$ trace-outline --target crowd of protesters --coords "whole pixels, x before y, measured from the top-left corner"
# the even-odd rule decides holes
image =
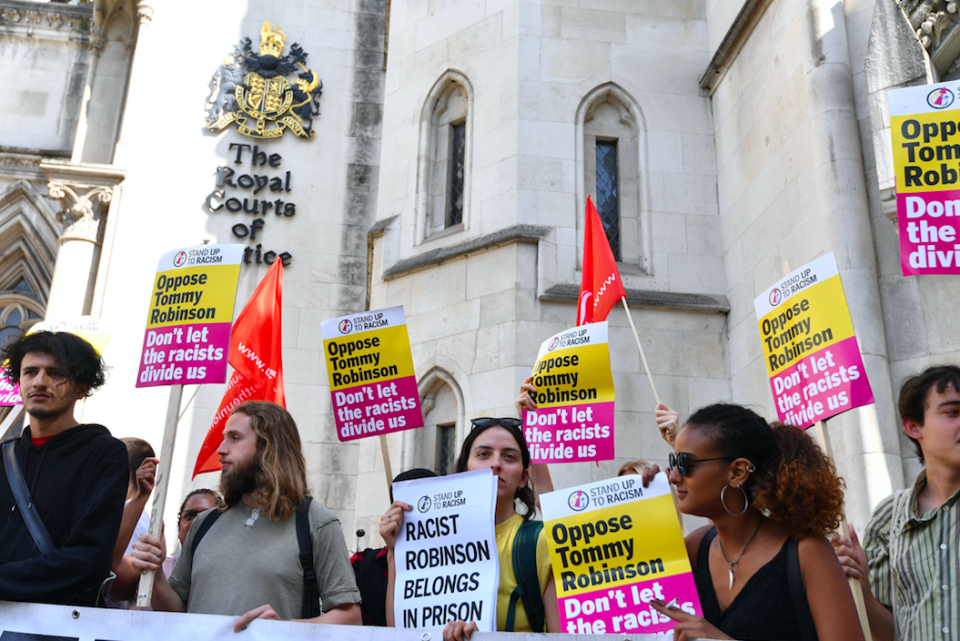
[[[104,383],[103,360],[86,341],[69,333],[36,332],[9,346],[5,376],[19,384],[29,426],[4,438],[0,470],[0,600],[129,608],[143,570],[156,571],[152,609],[234,616],[237,633],[257,618],[354,625],[393,625],[394,546],[409,504],[394,500],[379,522],[385,548],[349,554],[335,514],[309,496],[299,432],[292,416],[280,406],[255,400],[238,405],[227,420],[218,452],[222,468],[219,490],[199,489],[186,495],[177,517],[178,556],[166,556],[166,540],[149,535],[145,509],[159,464],[150,445],[139,439],[115,440],[104,426],[77,422],[74,405]],[[853,529],[849,538],[834,535],[843,516],[843,485],[831,461],[807,435],[792,426],[768,422],[746,407],[720,403],[699,409],[681,427],[676,413],[659,402],[654,411],[660,433],[673,449],[667,470],[679,512],[708,519],[710,524],[687,535],[686,545],[704,615],[699,618],[659,600],[651,605],[676,622],[675,639],[864,639],[848,577],[860,581],[873,639],[955,639],[960,628],[960,367],[939,365],[908,379],[901,388],[899,407],[903,428],[926,467],[911,487],[881,501],[861,539]],[[547,466],[532,465],[519,418],[475,418],[457,459],[456,472],[491,468],[499,480],[494,518],[500,571],[496,629],[521,632],[560,632],[555,584],[542,525],[537,521],[538,495],[554,487]],[[646,485],[661,469],[649,460],[626,463],[618,474],[638,474]],[[450,621],[443,633],[445,641],[462,641],[478,628],[473,621]],[[537,409],[530,379],[521,386],[517,411]],[[514,573],[514,556],[530,567],[535,587]],[[396,480],[431,476],[429,470],[410,470]],[[516,598],[532,591],[540,598]]]

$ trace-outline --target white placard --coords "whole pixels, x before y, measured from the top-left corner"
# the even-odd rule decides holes
[[[499,566],[494,523],[498,480],[490,468],[446,476],[400,482],[393,484],[394,498],[412,505],[414,510],[405,513],[401,531],[397,537],[395,553],[396,573],[394,613],[397,628],[442,631],[448,622],[458,620],[475,621],[480,631],[496,631],[496,602],[499,585]]]

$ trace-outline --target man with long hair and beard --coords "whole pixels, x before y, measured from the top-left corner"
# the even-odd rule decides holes
[[[218,449],[222,469],[220,489],[226,506],[206,511],[195,519],[168,582],[161,571],[156,574],[152,603],[155,610],[239,616],[234,629],[240,632],[253,618],[361,625],[360,598],[339,521],[329,510],[307,496],[306,468],[297,427],[291,415],[282,406],[262,401],[248,401],[235,407],[225,425],[223,441]],[[302,509],[308,518],[313,557],[313,611],[319,595],[323,614],[296,620],[303,614],[305,568],[301,568],[296,515]],[[140,569],[159,570],[166,554],[160,541],[147,533],[134,546],[134,565]]]

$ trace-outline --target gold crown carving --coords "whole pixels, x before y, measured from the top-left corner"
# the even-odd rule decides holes
[[[270,22],[264,22],[261,31],[261,43],[259,51],[262,56],[270,55],[279,58],[283,50],[286,36],[284,32],[276,25],[271,26]]]

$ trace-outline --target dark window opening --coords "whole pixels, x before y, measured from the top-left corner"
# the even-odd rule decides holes
[[[597,140],[596,145],[596,177],[597,209],[615,259],[620,262],[620,243],[618,184],[617,141],[603,141]]]
[[[437,429],[437,437],[435,467],[436,472],[440,475],[446,475],[454,473],[456,449],[456,427],[454,423],[447,425],[439,425]]]
[[[465,123],[451,125],[451,142],[450,165],[448,188],[447,211],[445,227],[450,227],[462,223],[463,213],[465,165]]]

